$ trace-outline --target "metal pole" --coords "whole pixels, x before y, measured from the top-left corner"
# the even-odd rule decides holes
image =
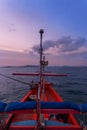
[[[42,78],[42,101],[44,101],[44,94],[45,84],[45,80],[43,75]],[[43,62],[45,62],[45,56],[43,56]],[[44,64],[43,66],[42,70],[43,68],[42,72],[44,73]]]
[[[40,34],[40,83],[42,83],[41,79],[42,81],[42,63],[41,65],[43,52],[42,43],[42,36],[44,32],[43,28],[42,30],[41,28],[39,32]]]
[[[37,109],[37,127],[40,127],[40,96],[42,84],[42,63],[41,65],[43,52],[42,43],[42,36],[44,32],[43,28],[42,30],[41,28],[39,32],[40,34],[40,82],[38,88],[38,96]]]
[[[42,86],[42,70],[43,72],[42,67],[42,57],[43,53],[42,42],[42,35],[44,32],[43,28],[42,30],[41,28],[39,32],[40,34],[40,83],[38,91],[39,89],[38,98],[40,101],[40,90]]]

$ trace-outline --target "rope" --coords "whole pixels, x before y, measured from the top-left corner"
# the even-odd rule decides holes
[[[31,86],[32,84],[31,83],[27,83],[17,79],[10,77],[0,73],[0,75],[6,78],[13,80],[17,82],[19,82],[23,84]]]

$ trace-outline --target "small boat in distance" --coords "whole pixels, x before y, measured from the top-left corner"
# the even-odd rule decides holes
[[[39,48],[40,54],[40,71],[37,73],[13,73],[13,75],[26,76],[39,76],[39,81],[37,82],[31,81],[33,82],[29,83],[30,87],[30,91],[26,94],[20,102],[12,102],[8,104],[4,103],[5,102],[0,102],[0,130],[87,130],[87,128],[82,121],[80,125],[77,120],[74,116],[74,114],[79,114],[81,113],[86,114],[87,110],[87,104],[84,104],[78,105],[74,103],[70,102],[66,101],[68,102],[63,101],[63,100],[57,92],[53,89],[53,85],[45,80],[45,76],[67,76],[67,74],[65,74],[45,73],[45,66],[49,65],[48,64],[48,61],[45,60],[45,56],[43,55],[42,38],[44,31],[43,29],[40,29],[39,34],[40,32],[40,50]],[[4,120],[4,124],[3,122]]]

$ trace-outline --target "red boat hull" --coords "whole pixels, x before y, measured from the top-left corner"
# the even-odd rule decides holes
[[[65,109],[61,110],[61,109],[56,110],[50,109],[45,109],[41,110],[41,114],[45,117],[44,118],[48,124],[46,127],[46,130],[82,130],[82,128],[78,123],[77,121],[72,114],[69,113],[76,113],[74,112],[78,113],[77,111],[73,110],[68,110],[67,108],[67,112]],[[34,130],[36,129],[36,125],[34,125],[35,121],[37,121],[37,110],[35,109],[33,110],[20,110],[12,112],[14,114],[10,114],[10,115],[6,122],[6,126],[8,126],[9,122],[10,122],[9,130]],[[52,88],[52,84],[48,83],[45,83],[44,90],[44,102],[63,102],[63,100],[57,92]],[[22,102],[30,101],[33,100],[37,100],[38,90],[38,84],[35,84],[35,88],[29,91],[21,101]],[[65,125],[65,127],[63,121],[56,120],[55,118],[53,119],[51,119],[49,118],[52,113],[56,114],[54,115],[62,113],[63,114],[68,114],[68,118],[67,123],[68,124],[70,125]],[[42,102],[42,95],[40,95],[40,99]],[[30,123],[30,122],[33,122],[33,124],[31,123],[31,124],[27,124],[26,122]],[[59,124],[63,123],[63,125],[58,125],[59,122]],[[52,126],[52,122],[54,123]],[[24,123],[26,124],[21,124]],[[0,130],[2,129],[1,127]],[[12,117],[13,115],[13,119]]]

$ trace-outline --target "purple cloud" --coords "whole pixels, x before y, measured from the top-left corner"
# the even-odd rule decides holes
[[[58,53],[61,52],[61,53],[64,52],[68,52],[75,51],[82,47],[86,45],[86,39],[81,37],[74,38],[70,36],[65,36],[55,41],[47,40],[49,41],[44,41],[43,43],[43,47],[44,51],[48,51],[50,48],[54,48],[58,49]],[[38,52],[39,47],[39,43],[38,45],[33,46],[32,50],[33,48],[33,51]]]

